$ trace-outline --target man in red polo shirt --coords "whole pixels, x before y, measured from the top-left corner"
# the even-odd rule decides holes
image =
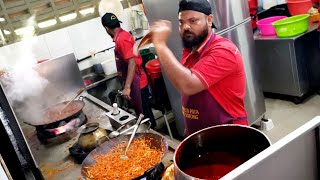
[[[151,126],[153,129],[156,125],[155,119],[152,112],[151,106],[149,102],[149,98],[150,94],[148,86],[148,80],[145,72],[143,68],[141,67],[142,63],[142,58],[140,55],[136,56],[133,53],[133,49],[135,41],[131,34],[127,32],[120,27],[120,23],[121,23],[115,15],[111,13],[107,13],[101,18],[102,24],[115,43],[115,54],[117,70],[121,80],[123,81],[124,88],[121,94],[128,99],[133,107],[137,116],[141,113],[143,113],[147,119],[149,117],[152,124]]]
[[[186,136],[199,130],[210,126],[222,124],[239,124],[248,125],[247,114],[244,104],[245,91],[246,87],[245,82],[245,75],[242,57],[237,47],[230,41],[212,32],[213,20],[210,3],[206,0],[181,0],[179,4],[179,29],[184,47],[181,62],[178,61],[166,43],[171,32],[171,23],[165,20],[161,20],[154,23],[151,27],[152,37],[152,41],[155,47],[160,61],[169,79],[182,95],[182,111],[184,116],[186,128]]]

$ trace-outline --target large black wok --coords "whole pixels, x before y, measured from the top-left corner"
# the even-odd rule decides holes
[[[73,100],[69,105],[65,107],[65,105],[70,101],[66,101],[55,105],[49,108],[44,111],[44,115],[39,119],[35,119],[30,122],[25,122],[25,123],[35,127],[38,139],[43,143],[47,143],[50,138],[52,142],[62,142],[67,140],[71,138],[75,135],[74,127],[76,126],[78,127],[85,123],[86,119],[85,115],[82,110],[85,104],[82,100]],[[66,125],[66,126],[59,130],[55,128],[60,127]],[[60,138],[51,139],[58,136]],[[69,125],[66,124],[71,124]]]
[[[65,120],[70,120],[75,118],[78,117],[82,110],[85,104],[83,101],[79,100],[74,100],[65,108],[64,109],[65,105],[70,101],[66,101],[55,105],[45,110],[43,117],[39,120],[31,122],[25,122],[28,124],[36,127],[41,126],[47,125],[51,125],[54,127],[56,123],[58,125],[60,121]]]
[[[118,137],[105,142],[92,151],[90,153],[85,159],[82,163],[82,166],[81,171],[82,175],[85,179],[87,178],[85,174],[86,169],[85,167],[91,166],[95,164],[96,163],[94,159],[92,158],[96,155],[101,155],[106,154],[109,152],[116,146],[120,143],[125,141],[128,142],[130,137],[130,135],[126,135],[124,136],[120,136]],[[168,145],[165,139],[161,136],[156,134],[150,133],[138,133],[140,134],[136,134],[134,139],[142,137],[146,138],[151,140],[151,146],[156,148],[158,149],[162,149],[163,147],[163,153],[162,158],[163,158],[168,149]],[[134,179],[140,179],[144,178],[149,179],[154,179],[156,178],[152,178],[152,174],[158,173],[154,171],[163,171],[164,169],[163,164],[159,160],[159,164],[155,166],[145,170],[144,174]],[[159,166],[163,166],[161,167],[159,169]]]

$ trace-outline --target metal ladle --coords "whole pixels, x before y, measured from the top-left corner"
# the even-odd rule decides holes
[[[120,126],[117,130],[113,131],[109,134],[109,138],[111,138],[111,139],[116,137],[122,134],[124,134],[130,131],[134,128],[136,127],[134,125],[122,131],[119,131],[126,125],[121,125],[123,126]],[[151,119],[147,118],[143,120],[142,120],[140,124],[140,125],[145,123],[149,121]]]
[[[135,127],[132,133],[127,146],[125,150],[124,155],[120,155],[120,158],[125,159],[125,160],[129,158],[128,157],[126,154],[127,150],[128,150],[131,143],[138,129],[142,119],[143,119],[144,115],[142,114],[140,114],[138,119],[135,125]]]

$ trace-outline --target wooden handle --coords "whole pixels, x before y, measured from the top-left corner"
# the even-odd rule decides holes
[[[78,92],[76,96],[65,105],[60,111],[61,112],[75,99],[85,90],[85,88],[81,88]]]

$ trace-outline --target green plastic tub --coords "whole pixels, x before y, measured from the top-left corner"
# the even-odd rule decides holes
[[[140,54],[142,58],[143,62],[143,66],[145,66],[146,63],[150,60],[151,60],[155,59],[155,55],[152,53],[151,52],[149,48],[148,49],[144,49],[140,50]]]
[[[298,35],[307,31],[308,29],[308,24],[309,14],[301,14],[303,15],[298,15],[282,19],[277,21],[271,24],[274,26],[278,37],[290,37]]]

